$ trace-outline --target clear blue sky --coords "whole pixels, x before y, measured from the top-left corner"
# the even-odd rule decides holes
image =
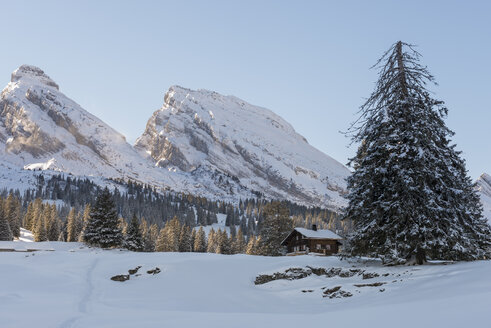
[[[13,70],[22,64],[32,64],[40,67],[60,85],[60,90],[125,135],[131,143],[143,132],[147,119],[163,102],[163,96],[168,87],[175,84],[194,89],[203,88],[237,96],[253,104],[269,108],[287,120],[316,147],[343,163],[354,153],[353,147],[348,149],[349,140],[341,134],[355,118],[358,108],[369,95],[377,77],[376,72],[368,69],[392,43],[400,39],[418,45],[425,64],[435,76],[440,86],[431,88],[437,98],[445,101],[450,110],[447,125],[457,133],[454,139],[466,160],[471,175],[475,180],[483,171],[491,172],[491,63],[491,1],[235,1],[231,0],[215,1],[10,1],[0,1],[0,85],[6,85]]]

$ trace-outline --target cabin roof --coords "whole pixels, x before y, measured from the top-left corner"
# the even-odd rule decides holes
[[[339,240],[344,239],[330,230],[327,229],[323,230],[312,230],[304,228],[301,228],[297,227],[283,240],[281,244],[284,244],[288,238],[292,235],[292,233],[296,231],[308,239],[324,239]]]
[[[293,230],[295,230],[304,236],[311,239],[334,239],[339,240],[344,239],[330,230],[327,229],[323,230],[312,230],[304,228],[298,228],[298,227]]]

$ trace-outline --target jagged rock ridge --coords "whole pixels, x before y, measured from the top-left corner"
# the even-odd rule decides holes
[[[202,90],[195,91],[173,85],[165,95],[163,107],[155,112],[147,123],[146,130],[134,145],[144,155],[150,156],[158,167],[193,173],[197,170],[212,172],[222,172],[232,177],[237,182],[244,186],[273,198],[286,198],[296,202],[310,205],[339,207],[345,204],[341,196],[345,191],[345,179],[350,172],[341,164],[308,144],[307,140],[296,132],[290,124],[269,110],[249,104],[241,99],[231,96],[224,96],[212,91]]]
[[[203,90],[195,91],[173,86],[166,94],[163,107],[150,118],[144,133],[138,140],[135,148],[126,142],[125,137],[60,92],[58,84],[40,69],[34,66],[24,65],[14,71],[10,82],[0,94],[0,148],[1,164],[10,171],[14,167],[27,170],[52,170],[96,178],[129,179],[159,188],[236,202],[240,199],[263,195],[269,198],[284,199],[307,205],[337,208],[343,205],[344,179],[350,173],[344,166],[314,148],[285,121],[267,109],[253,106],[237,98]]]

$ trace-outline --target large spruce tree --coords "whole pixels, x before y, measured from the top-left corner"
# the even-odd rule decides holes
[[[350,254],[380,257],[386,264],[399,264],[414,260],[421,265],[426,259],[469,260],[483,258],[490,249],[490,227],[482,217],[482,210],[479,199],[465,168],[465,163],[451,141],[453,132],[443,123],[448,111],[442,102],[431,97],[426,85],[434,82],[433,76],[419,63],[420,55],[408,43],[396,42],[375,65],[380,69],[379,78],[374,91],[360,110],[360,118],[351,126],[352,140],[360,145],[357,153],[350,163],[355,171],[348,180],[349,203],[344,216],[353,220],[356,232],[350,237],[349,248]]]
[[[95,204],[90,209],[90,215],[84,234],[84,240],[87,244],[104,248],[108,248],[121,246],[123,239],[122,231],[119,225],[118,215],[113,201],[109,189],[106,187],[103,191],[97,198]]]

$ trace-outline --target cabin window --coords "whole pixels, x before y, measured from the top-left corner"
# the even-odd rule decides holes
[[[328,250],[332,249],[331,248],[331,245],[327,244],[326,246],[325,244],[325,248]]]
[[[317,244],[316,247],[317,251],[318,250],[322,249],[322,245],[321,244]]]

